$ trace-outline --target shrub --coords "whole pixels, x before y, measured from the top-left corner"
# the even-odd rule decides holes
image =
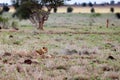
[[[12,43],[15,45],[20,45],[21,43],[21,41],[17,41],[19,40],[15,41]]]
[[[9,11],[9,7],[5,5],[3,7],[3,11],[8,12]]]
[[[18,25],[18,22],[14,21],[11,23],[12,28],[18,30],[18,27],[17,29]]]
[[[57,11],[57,8],[54,8],[54,13],[58,12]]]
[[[3,28],[7,29],[8,28],[7,24],[8,22],[8,18],[3,18],[5,17],[0,16],[0,27]]]
[[[120,13],[117,13],[115,14],[118,19],[120,19]]]
[[[71,13],[73,10],[73,9],[70,5],[67,9],[67,13]]]
[[[114,8],[112,7],[111,6],[110,11],[113,13],[114,12]]]
[[[1,7],[0,9],[0,15],[2,15],[2,12],[3,14]]]
[[[2,9],[0,9],[0,14],[1,16],[3,12],[8,12],[9,11],[9,7],[5,5],[4,5]]]
[[[91,8],[91,13],[95,13],[95,9],[93,8]]]

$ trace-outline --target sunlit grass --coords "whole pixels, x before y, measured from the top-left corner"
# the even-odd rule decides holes
[[[119,60],[120,54],[120,36],[119,38],[120,33],[119,20],[115,18],[113,14],[101,14],[101,16],[96,17],[92,17],[92,22],[90,21],[93,14],[51,14],[49,19],[44,25],[44,31],[40,31],[33,27],[32,26],[28,20],[26,21],[21,21],[14,19],[12,20],[15,20],[19,22],[20,26],[19,25],[19,30],[14,32],[15,31],[6,30],[4,29],[0,30],[0,73],[1,71],[0,79],[3,80],[11,79],[12,80],[17,80],[21,79],[26,80],[36,80],[40,79],[47,80],[110,80],[115,80],[113,79],[119,80],[120,68]],[[39,49],[44,46],[48,48],[48,53],[44,55],[48,57],[49,58],[44,58],[41,56],[35,56],[35,55],[34,51]],[[105,22],[107,18],[110,18],[111,22],[114,22],[115,26],[110,25],[107,29],[104,22]],[[32,64],[27,64],[23,62],[27,59],[32,60]],[[111,56],[116,59],[109,59],[109,56]]]

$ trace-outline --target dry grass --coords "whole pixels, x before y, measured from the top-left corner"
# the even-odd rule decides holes
[[[116,67],[119,68],[120,66],[120,65],[119,65],[115,67],[114,65],[110,64],[110,61],[106,59],[102,60],[98,59],[99,57],[99,55],[98,54],[90,55],[83,55],[81,56],[77,54],[78,55],[54,55],[54,58],[43,58],[39,56],[32,56],[32,53],[31,56],[25,55],[27,56],[21,55],[21,56],[17,54],[12,53],[8,53],[12,55],[1,55],[1,64],[0,68],[1,72],[0,79],[5,79],[7,80],[9,78],[13,80],[20,79],[26,80],[27,79],[31,80],[32,79],[36,79],[38,80],[39,78],[44,80],[51,79],[55,79],[59,80],[63,79],[74,80],[78,79],[78,80],[101,79],[115,79],[119,80],[119,70],[116,71],[115,69]],[[27,63],[24,61],[29,60],[31,61],[31,63]],[[114,61],[116,63],[120,61]],[[10,73],[12,70],[12,74]],[[68,58],[65,58],[66,57]],[[102,66],[104,67],[101,67]]]
[[[110,14],[106,16],[106,14],[102,14],[104,15],[97,17],[92,17],[95,22],[94,21],[95,25],[97,22],[97,25],[90,26],[88,23],[90,20],[90,14],[50,14],[50,19],[46,22],[45,26],[45,31],[39,31],[34,28],[29,26],[29,22],[27,21],[22,24],[26,24],[30,27],[24,27],[22,26],[19,31],[4,30],[0,30],[0,72],[1,72],[0,76],[0,80],[109,80],[107,79],[114,80],[119,80],[120,78],[120,58],[119,60],[120,54],[120,41],[119,34],[120,36],[119,28],[120,30],[119,24],[119,20],[117,20],[114,16]],[[116,26],[110,26],[109,28],[105,28],[102,21],[102,19],[103,21],[105,16],[110,18],[114,23],[115,21]],[[35,51],[43,47],[44,46],[48,48],[48,52],[44,56],[36,55]],[[109,56],[111,56],[116,59],[109,58]],[[66,20],[69,18],[69,21]],[[100,25],[98,24],[102,24],[102,26]],[[95,21],[98,20],[99,22]],[[62,23],[61,25],[59,24]],[[83,25],[86,24],[88,25]]]
[[[120,12],[120,10],[119,6],[94,6],[96,14],[97,13],[110,13],[110,8],[113,7],[114,7],[115,11],[115,13],[118,12]],[[91,13],[90,9],[91,11],[91,7],[85,7],[77,6],[73,6],[73,13]],[[62,6],[58,8],[57,12],[60,13],[66,13],[67,11],[67,6]],[[11,5],[9,12],[15,12],[15,10]],[[51,11],[52,13],[54,12],[52,11]]]
[[[94,6],[95,12],[98,13],[110,13],[110,8],[113,7],[114,7],[115,11],[116,12],[120,12],[120,10],[119,6]],[[73,13],[91,13],[91,7],[86,7],[76,6],[72,6],[73,8]],[[67,11],[67,7],[65,6],[61,6],[63,7],[59,7],[57,12],[60,13],[66,13]],[[52,10],[52,12],[53,12],[53,11]]]

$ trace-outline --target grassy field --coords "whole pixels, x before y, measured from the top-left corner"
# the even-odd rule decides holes
[[[12,19],[9,14],[5,14],[2,16],[8,17],[13,21],[18,21],[19,30],[18,31],[14,31],[10,29],[6,30],[4,29],[0,30],[0,72],[1,72],[0,76],[0,80],[119,80],[120,78],[120,35],[120,19],[117,19],[114,14],[80,14],[76,13],[66,14],[58,13],[60,14],[51,14],[47,22],[45,22],[44,26],[44,31],[40,31],[33,27],[32,26],[30,22],[25,20],[20,21],[16,19]],[[44,46],[48,48],[48,53],[45,54],[45,56],[35,55],[35,50],[39,49]],[[106,20],[109,19],[110,23],[108,28],[106,28]]]

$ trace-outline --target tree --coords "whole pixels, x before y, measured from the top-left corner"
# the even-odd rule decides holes
[[[109,2],[111,3],[109,4],[114,5],[115,3],[115,1],[113,0]]]
[[[93,7],[93,4],[90,2],[87,4],[91,7]]]
[[[9,7],[7,5],[3,5],[3,7],[1,11],[0,12],[1,15],[3,12],[8,12],[9,11]]]
[[[83,4],[82,2],[82,6],[85,7],[88,5],[84,2]]]
[[[16,11],[13,15],[14,18],[15,16],[19,18],[20,19],[29,19],[34,25],[35,23],[35,27],[36,25],[38,29],[43,30],[43,25],[46,20],[48,20],[49,15],[51,10],[56,8],[64,4],[64,0],[12,0],[13,5],[16,9]]]

